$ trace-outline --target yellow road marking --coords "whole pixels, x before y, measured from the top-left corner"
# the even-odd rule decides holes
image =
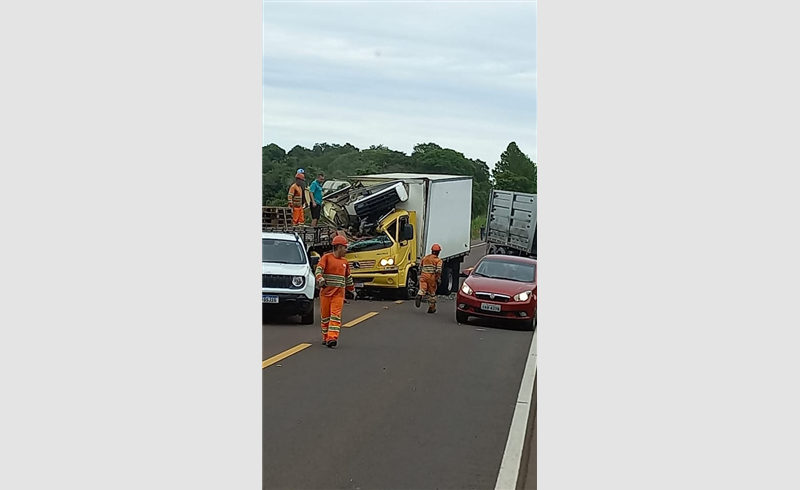
[[[405,301],[403,300],[398,300],[394,302],[396,303],[394,304],[401,304]]]
[[[262,369],[263,369],[288,357],[302,350],[311,346],[313,344],[307,343],[301,343],[296,346],[285,351],[281,353],[262,361]]]
[[[379,314],[378,312],[370,312],[366,314],[347,323],[341,326],[348,328],[357,325],[357,324],[362,322]]]

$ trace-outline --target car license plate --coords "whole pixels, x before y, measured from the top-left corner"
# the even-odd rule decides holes
[[[483,310],[495,312],[500,312],[501,310],[501,306],[499,305],[487,303],[481,303],[481,310]]]
[[[358,288],[363,288],[364,286],[364,284],[362,283],[355,283],[355,287]]]
[[[279,297],[277,296],[271,296],[263,295],[262,298],[262,302],[265,303],[279,303]]]

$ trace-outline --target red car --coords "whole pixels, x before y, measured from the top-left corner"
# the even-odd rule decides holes
[[[481,259],[475,267],[465,270],[467,277],[458,292],[456,304],[456,321],[464,324],[470,316],[514,320],[522,323],[531,331],[536,327],[537,293],[537,260],[529,258],[503,255],[487,255]]]

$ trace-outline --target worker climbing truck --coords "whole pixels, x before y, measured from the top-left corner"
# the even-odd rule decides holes
[[[325,196],[323,202],[323,215],[328,223],[350,236],[350,244],[346,255],[357,290],[367,292],[393,292],[411,300],[418,291],[421,258],[430,253],[433,244],[438,243],[442,250],[439,256],[443,261],[442,281],[437,293],[446,295],[457,290],[461,263],[469,253],[472,200],[472,176],[391,173],[350,177],[351,184]]]
[[[486,230],[487,254],[511,255],[536,258],[537,240],[537,195],[510,191],[493,190],[490,196],[488,209]]]

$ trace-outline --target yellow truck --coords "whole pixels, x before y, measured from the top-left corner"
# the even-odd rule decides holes
[[[413,298],[417,291],[420,259],[429,253],[433,244],[437,243],[442,247],[443,273],[439,294],[448,294],[457,290],[461,264],[470,251],[470,236],[472,196],[472,176],[397,173],[383,174],[350,177],[352,184],[325,196],[323,202],[323,215],[329,223],[351,236],[347,257],[358,290],[372,292],[394,292],[405,298]]]

